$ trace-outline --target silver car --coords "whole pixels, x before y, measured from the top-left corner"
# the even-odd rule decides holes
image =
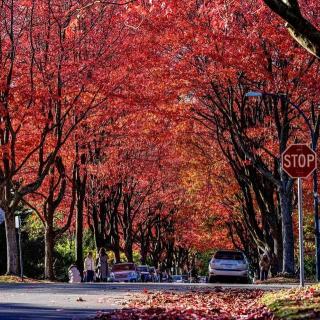
[[[213,257],[209,263],[209,282],[214,282],[219,278],[229,278],[246,282],[249,282],[249,265],[247,259],[243,253],[239,251],[224,250],[220,250],[215,253]]]
[[[110,280],[113,282],[136,282],[140,280],[139,274],[137,271],[136,265],[133,263],[121,263],[113,265],[110,275]]]

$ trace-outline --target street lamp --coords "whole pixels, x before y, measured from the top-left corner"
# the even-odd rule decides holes
[[[21,279],[22,283],[24,279],[23,276],[23,267],[22,250],[21,232],[21,216],[20,214],[15,216],[15,228],[19,229],[18,230],[18,234],[19,250],[19,254],[20,270],[20,274]]]
[[[316,261],[316,277],[317,281],[320,281],[320,244],[319,221],[319,212],[318,207],[319,203],[318,196],[318,183],[317,170],[314,170],[313,175],[313,185],[314,207],[314,221],[315,235],[316,255],[315,253]],[[250,91],[245,94],[246,97],[263,97],[268,96],[275,97],[279,97],[285,100],[291,106],[298,111],[298,112],[303,118],[309,130],[310,135],[311,139],[311,147],[314,152],[316,152],[317,144],[317,134],[303,110],[300,109],[300,107],[289,100],[286,94],[282,93],[274,94],[276,93],[268,93],[256,91]]]

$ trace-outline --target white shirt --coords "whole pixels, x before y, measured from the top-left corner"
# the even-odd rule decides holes
[[[95,269],[95,264],[93,258],[86,257],[86,259],[84,261],[84,271],[88,271],[89,270],[94,271]]]

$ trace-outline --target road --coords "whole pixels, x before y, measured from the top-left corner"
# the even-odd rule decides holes
[[[146,289],[149,291],[160,291],[160,290],[184,292],[194,290],[208,290],[213,289],[218,286],[223,288],[246,289],[276,290],[294,287],[294,285],[272,285],[218,284],[177,284],[155,283],[117,284],[112,283],[104,284],[97,283],[91,284],[51,284],[42,283],[40,284],[0,284],[0,319],[14,320],[46,320],[51,319],[68,320],[87,319],[94,316],[100,311],[114,310],[120,308],[134,295],[141,293]]]

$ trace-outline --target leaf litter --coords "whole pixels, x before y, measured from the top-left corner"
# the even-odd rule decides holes
[[[174,320],[241,320],[264,320],[273,319],[273,316],[267,308],[261,304],[260,299],[264,292],[260,290],[235,290],[216,288],[215,290],[186,292],[182,293],[176,292],[149,292],[144,290],[141,296],[131,299],[124,309],[107,312],[99,313],[96,318],[100,320]]]

